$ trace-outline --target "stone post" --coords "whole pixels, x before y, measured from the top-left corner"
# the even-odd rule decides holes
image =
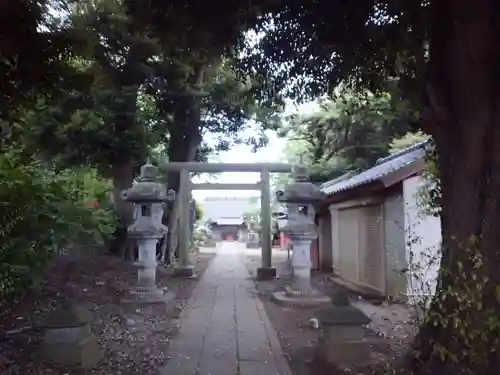
[[[44,335],[43,340],[40,346],[40,353],[43,358],[55,365],[69,368],[90,369],[96,366],[100,360],[104,357],[104,352],[99,345],[97,340],[91,331],[91,325],[93,318],[89,311],[81,307],[74,306],[65,308],[49,314],[41,325],[44,330]]]
[[[313,204],[323,201],[323,196],[319,188],[310,182],[307,170],[304,166],[296,166],[293,171],[294,182],[287,187],[286,191],[277,193],[277,198],[279,201],[287,204],[288,212],[288,220],[282,231],[287,234],[292,244],[293,250],[292,256],[293,278],[292,284],[287,286],[283,292],[277,292],[273,293],[273,299],[278,303],[291,306],[312,306],[330,303],[330,298],[317,291],[311,284],[311,268],[310,249],[312,241],[318,237],[314,221],[315,217],[315,213]]]
[[[261,280],[276,278],[276,269],[272,267],[272,244],[271,221],[271,207],[270,184],[270,173],[268,169],[263,169],[261,173],[261,218],[260,222],[261,226],[261,239],[262,261],[261,266],[257,271],[257,278]]]
[[[128,229],[128,235],[137,240],[138,248],[138,259],[135,264],[138,269],[138,278],[136,286],[131,290],[124,302],[137,302],[144,303],[163,302],[172,296],[163,289],[159,289],[156,284],[156,270],[157,266],[156,253],[156,245],[159,239],[163,237],[167,230],[166,226],[162,224],[163,210],[163,202],[175,200],[175,196],[174,192],[170,191],[164,194],[164,190],[162,185],[156,182],[156,178],[157,168],[148,162],[141,169],[141,174],[136,184],[129,189],[122,192],[122,196],[124,200],[129,201],[135,204],[135,221]]]
[[[370,357],[370,343],[365,339],[363,327],[371,322],[371,319],[358,309],[351,305],[348,296],[342,291],[334,297],[333,304],[330,308],[322,310],[316,314],[321,329],[319,341],[319,355],[327,362],[337,366],[343,366],[358,365],[369,361]]]
[[[178,259],[178,263],[174,270],[175,276],[191,278],[195,277],[194,272],[194,266],[190,263],[189,254],[191,239],[190,223],[191,193],[190,171],[186,169],[182,169],[180,173],[180,179],[178,199],[180,199],[180,204],[178,228],[178,244],[179,248]]]

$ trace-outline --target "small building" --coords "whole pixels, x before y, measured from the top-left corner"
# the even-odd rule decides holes
[[[246,197],[208,197],[201,202],[203,214],[202,220],[208,224],[212,232],[212,237],[214,241],[229,240],[244,240],[247,235],[247,224],[244,219],[244,214],[253,208],[250,198]]]
[[[209,225],[212,232],[212,238],[214,241],[239,240],[243,240],[246,236],[247,228],[242,218],[232,217],[219,217],[214,221],[210,221]]]
[[[350,173],[323,184],[321,188],[327,197],[325,202],[318,210],[317,220],[320,234],[318,240],[318,262],[321,269],[333,269],[334,275],[348,287],[380,296],[389,296],[399,300],[408,300],[409,297],[427,294],[429,284],[432,293],[435,287],[434,281],[437,274],[438,262],[424,264],[425,260],[436,256],[439,251],[441,240],[440,219],[422,213],[416,195],[418,189],[423,183],[422,171],[425,163],[425,141],[378,161],[374,167],[359,173]],[[413,266],[417,262],[421,262],[425,269],[415,271]]]

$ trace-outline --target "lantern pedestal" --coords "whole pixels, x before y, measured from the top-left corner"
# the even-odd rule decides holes
[[[169,292],[167,288],[159,288],[156,283],[156,272],[157,268],[156,251],[156,245],[159,239],[159,236],[145,236],[141,238],[137,238],[139,250],[139,254],[138,261],[134,264],[138,270],[138,277],[136,285],[129,291],[123,302],[128,303],[150,304],[151,303],[167,303],[175,297],[174,293]]]
[[[272,297],[275,302],[282,305],[291,306],[300,306],[304,307],[319,306],[326,304],[331,304],[331,299],[314,288],[311,283],[311,271],[310,250],[311,239],[297,239],[292,236],[293,246],[292,264],[293,270],[293,282],[286,287],[284,291],[273,293]]]

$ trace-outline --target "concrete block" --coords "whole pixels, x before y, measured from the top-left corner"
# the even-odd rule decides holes
[[[99,345],[95,336],[91,335],[77,341],[69,342],[54,342],[48,339],[43,339],[40,349],[41,354],[43,358],[57,366],[70,367],[74,367],[84,369],[90,369],[95,367],[99,361],[103,358],[104,354]]]

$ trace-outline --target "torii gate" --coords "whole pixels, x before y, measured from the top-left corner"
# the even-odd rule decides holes
[[[293,165],[282,163],[210,163],[188,162],[170,162],[159,167],[163,172],[180,172],[179,190],[175,199],[179,199],[179,226],[178,230],[179,238],[179,263],[175,273],[189,277],[193,276],[193,265],[190,264],[188,255],[191,235],[188,223],[190,202],[193,189],[204,190],[259,190],[261,194],[261,240],[262,262],[257,275],[258,279],[268,279],[276,277],[276,269],[272,267],[272,246],[271,213],[270,173],[291,173]],[[247,184],[201,183],[196,184],[192,183],[190,173],[194,172],[201,173],[246,172],[260,172],[261,179],[259,183]]]

